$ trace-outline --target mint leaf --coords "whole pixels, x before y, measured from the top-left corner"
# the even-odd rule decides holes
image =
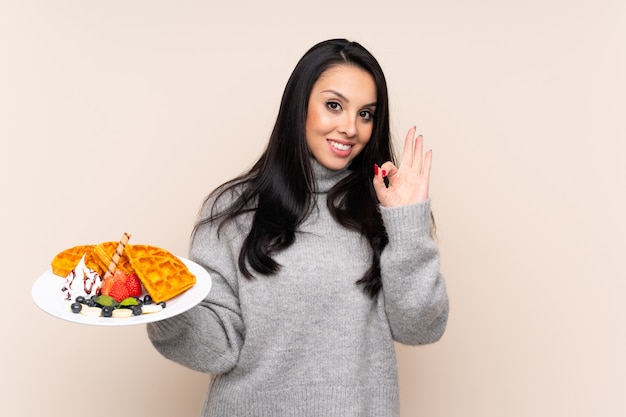
[[[122,307],[129,306],[138,305],[138,300],[133,297],[129,297],[127,298],[126,298],[119,303],[119,306]]]
[[[107,295],[102,295],[98,296],[94,299],[95,303],[96,303],[102,306],[111,306],[115,307],[117,305],[117,301],[112,297]]]

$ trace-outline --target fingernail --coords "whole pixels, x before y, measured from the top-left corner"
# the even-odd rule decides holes
[[[385,176],[386,178],[387,172],[386,170],[382,170],[382,175],[383,179]]]
[[[374,174],[377,175],[378,175],[379,169],[378,165],[376,164],[374,164]]]

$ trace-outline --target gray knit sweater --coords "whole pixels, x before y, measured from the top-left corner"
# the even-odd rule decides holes
[[[189,257],[209,270],[213,283],[209,295],[200,305],[178,316],[148,325],[148,334],[153,344],[162,355],[192,369],[213,374],[202,416],[213,417],[382,417],[399,415],[398,380],[394,341],[415,345],[435,342],[442,336],[447,322],[448,302],[444,280],[440,274],[438,248],[429,235],[430,203],[392,208],[380,207],[389,239],[381,257],[383,290],[375,299],[370,298],[355,283],[371,264],[371,250],[366,240],[357,233],[343,228],[334,221],[326,207],[326,192],[348,172],[331,171],[314,162],[318,190],[316,194],[317,208],[300,228],[295,243],[274,258],[282,267],[276,276],[261,276],[251,280],[244,278],[236,266],[242,242],[246,235],[245,216],[223,228],[219,239],[214,226],[201,228],[192,242]]]

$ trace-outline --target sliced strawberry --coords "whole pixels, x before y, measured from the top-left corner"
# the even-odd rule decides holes
[[[127,273],[124,271],[120,269],[116,269],[113,275],[114,279],[117,280],[125,281],[127,277]]]
[[[111,287],[115,281],[113,277],[111,276],[106,278],[105,278],[102,283],[101,290],[101,294],[104,295],[109,295]]]
[[[142,293],[142,288],[141,283],[136,274],[132,273],[127,275],[125,285],[129,293],[129,296],[134,297],[140,297]]]
[[[101,295],[110,295],[111,288],[116,281],[119,281],[123,283],[126,279],[126,273],[118,268],[113,275],[110,275],[103,280],[101,290]]]

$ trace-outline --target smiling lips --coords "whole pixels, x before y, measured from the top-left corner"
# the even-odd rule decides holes
[[[329,139],[327,140],[329,144],[331,149],[336,155],[344,157],[350,155],[353,145],[349,143],[345,143],[336,141],[334,140]]]

